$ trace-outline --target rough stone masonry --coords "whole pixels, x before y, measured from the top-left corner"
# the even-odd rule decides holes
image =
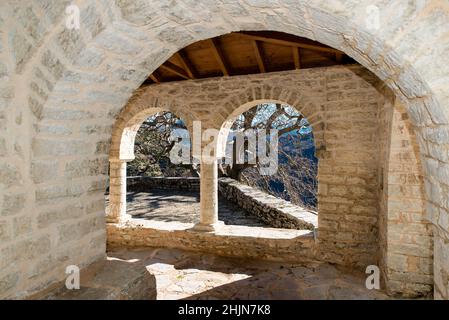
[[[178,50],[194,42],[238,30],[270,30],[286,32],[318,41],[343,51],[376,75],[395,95],[394,107],[383,111],[379,103],[355,112],[351,128],[343,128],[337,120],[340,112],[325,111],[331,121],[323,129],[323,138],[328,141],[321,158],[329,165],[320,166],[321,185],[319,193],[331,201],[319,204],[319,226],[323,247],[334,249],[321,254],[325,260],[352,263],[349,251],[361,249],[356,241],[373,243],[365,257],[367,262],[378,249],[389,288],[394,292],[419,293],[433,290],[436,299],[449,299],[449,73],[448,2],[443,0],[427,1],[378,0],[292,1],[288,0],[268,1],[257,0],[203,1],[180,0],[169,4],[154,0],[125,0],[73,1],[80,9],[82,27],[79,31],[66,29],[64,10],[69,1],[40,0],[31,2],[6,0],[0,7],[0,298],[25,297],[63,279],[65,265],[76,264],[81,267],[105,258],[106,235],[104,197],[113,125],[132,94],[149,74]],[[340,166],[335,160],[348,161],[355,153],[337,152],[347,145],[338,143],[341,136],[351,139],[353,128],[362,128],[365,151],[352,150],[370,164],[365,171],[362,166]],[[340,111],[346,108],[338,99],[345,97],[344,81],[335,80],[329,84],[321,84],[323,101],[332,98]],[[380,20],[379,29],[370,29],[365,23],[367,5],[378,6]],[[349,195],[357,198],[361,206],[346,202]],[[351,232],[358,226],[362,228],[359,239]],[[359,189],[359,173],[367,187]]]
[[[432,290],[432,235],[429,223],[425,219],[422,198],[423,184],[420,163],[415,153],[416,139],[406,128],[410,128],[409,119],[402,114],[401,105],[376,77],[361,66],[350,66],[300,70],[263,74],[173,82],[140,88],[132,97],[120,114],[113,129],[110,156],[114,164],[118,161],[128,161],[133,158],[133,138],[142,120],[160,110],[168,110],[185,120],[187,126],[191,131],[193,121],[200,120],[204,128],[226,129],[238,115],[252,107],[257,103],[270,102],[288,103],[302,113],[312,125],[318,163],[318,241],[315,258],[325,261],[362,269],[371,264],[381,265],[385,281],[390,292],[411,296],[424,295]],[[389,133],[393,129],[402,132],[399,146],[391,141],[392,137]],[[126,181],[122,171],[111,171],[111,181]],[[123,205],[123,194],[118,187],[116,207]],[[206,246],[190,242],[192,247],[214,248],[210,245]],[[409,166],[405,169],[392,167],[405,162]],[[385,170],[394,171],[383,179]],[[211,190],[207,188],[201,192],[201,197]],[[210,105],[215,105],[216,109],[211,112]],[[401,186],[395,193],[388,193]],[[131,241],[126,237],[126,246]]]

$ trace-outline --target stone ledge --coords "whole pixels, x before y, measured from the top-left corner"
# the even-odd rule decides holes
[[[138,262],[109,258],[94,263],[83,269],[80,274],[80,289],[76,290],[68,290],[63,282],[42,292],[28,298],[32,300],[156,300],[156,281],[154,275],[148,272],[144,265],[142,265]]]
[[[185,223],[178,223],[175,227],[172,222],[164,228],[162,221],[155,224],[150,221],[141,221],[129,220],[114,224],[107,224],[107,244],[108,248],[160,247],[181,249],[191,251],[211,253],[222,256],[234,257],[255,258],[274,261],[289,261],[293,262],[315,260],[316,248],[313,232],[306,230],[301,230],[235,226],[223,226],[219,231],[208,233],[191,231],[193,224]]]
[[[197,177],[155,177],[137,176],[127,177],[127,191],[144,191],[154,189],[186,190],[193,191],[200,191],[200,179]]]
[[[255,216],[264,222],[275,228],[300,229],[315,230],[318,226],[318,217],[316,212],[310,211],[282,199],[280,199],[249,186],[243,184],[231,178],[219,178],[219,191],[222,196],[235,203],[239,206],[244,209],[250,214]]]

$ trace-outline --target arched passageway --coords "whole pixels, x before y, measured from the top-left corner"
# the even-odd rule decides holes
[[[25,226],[12,235],[13,214],[6,216],[4,223],[7,236],[1,247],[2,261],[2,279],[9,279],[9,284],[3,296],[20,296],[38,290],[42,285],[63,279],[65,263],[52,256],[72,252],[68,261],[83,266],[105,256],[105,240],[103,192],[106,181],[107,169],[97,163],[108,159],[110,149],[110,135],[114,121],[132,93],[149,74],[180,49],[194,42],[238,30],[276,30],[316,40],[346,53],[374,73],[390,87],[406,111],[415,132],[422,164],[425,187],[425,208],[433,229],[434,285],[436,298],[449,298],[448,283],[448,175],[448,96],[447,29],[449,10],[445,1],[421,2],[390,1],[386,6],[381,0],[355,3],[348,1],[325,2],[287,1],[270,2],[232,1],[225,4],[177,3],[174,7],[143,1],[108,1],[79,3],[84,28],[79,32],[67,30],[62,22],[65,8],[61,4],[35,3],[15,8],[13,4],[3,3],[1,12],[3,24],[9,32],[2,33],[1,106],[16,108],[10,113],[2,112],[2,129],[15,139],[5,140],[2,155],[2,209],[19,216]],[[53,223],[42,222],[52,212],[65,212],[79,207],[70,218]],[[367,5],[377,7],[380,22],[376,28],[366,23]],[[38,277],[32,277],[37,267],[44,264],[42,256],[36,256],[35,251],[45,255],[50,267]],[[31,252],[18,249],[23,247],[39,248]],[[415,261],[401,261],[404,266]],[[55,165],[61,169],[54,174]],[[30,212],[39,212],[35,217]],[[38,16],[43,19],[29,19]]]
[[[312,257],[326,261],[359,268],[372,264],[381,266],[386,284],[391,292],[411,295],[424,294],[431,289],[432,235],[424,215],[424,208],[417,206],[410,208],[409,203],[422,201],[422,180],[408,181],[398,190],[398,183],[388,171],[394,166],[416,158],[415,150],[416,142],[409,133],[400,138],[400,143],[393,141],[390,132],[411,126],[407,117],[397,116],[400,105],[372,74],[360,66],[322,68],[318,70],[307,69],[262,75],[240,76],[176,82],[147,86],[136,94],[118,118],[122,119],[134,113],[133,108],[140,109],[143,102],[148,106],[167,105],[168,100],[173,108],[189,110],[192,122],[200,119],[203,133],[206,129],[221,129],[217,141],[219,147],[210,171],[201,177],[205,184],[201,192],[203,204],[201,215],[205,225],[209,225],[211,230],[216,229],[218,200],[218,184],[217,163],[233,122],[243,112],[258,104],[269,103],[290,104],[305,116],[313,129],[316,155],[319,160],[318,177],[318,224],[317,242]],[[416,275],[415,285],[401,283],[401,277],[403,273]],[[421,174],[420,163],[416,160],[414,170],[418,178]],[[217,107],[217,112],[211,115],[207,106],[213,104]],[[115,136],[124,135],[123,127],[116,127]],[[403,171],[395,167],[394,172],[399,178]],[[398,219],[399,215],[406,216],[408,220]],[[421,250],[420,256],[416,256],[417,247]],[[397,263],[398,259],[405,259],[405,263]],[[119,150],[113,145],[111,150]],[[220,95],[214,94],[219,89]]]

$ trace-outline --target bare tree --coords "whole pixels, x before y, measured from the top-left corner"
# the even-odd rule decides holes
[[[187,130],[183,122],[171,112],[161,112],[152,116],[145,120],[139,129],[135,141],[135,159],[129,163],[128,168],[129,175],[164,176],[198,176],[198,170],[194,165],[186,164],[173,164],[170,160],[170,153],[176,142],[171,138],[174,130]]]
[[[283,150],[281,145],[278,151],[279,162],[275,164],[278,169],[274,175],[263,175],[258,171],[261,165],[260,160],[257,156],[254,164],[237,162],[238,155],[248,156],[251,151],[248,147],[248,143],[241,144],[240,150],[236,150],[238,144],[234,141],[229,141],[228,147],[232,148],[232,164],[220,164],[219,169],[221,175],[228,176],[260,189],[273,195],[290,201],[296,204],[313,209],[316,205],[316,161],[304,156],[300,153]],[[177,142],[171,139],[174,130],[187,130],[183,122],[170,112],[161,112],[147,119],[140,128],[137,134],[135,144],[135,160],[129,163],[128,169],[130,175],[164,176],[199,176],[199,169],[192,160],[190,164],[173,164],[170,160],[170,153]],[[244,134],[250,130],[255,131],[265,130],[269,142],[270,129],[278,129],[278,137],[295,150],[303,148],[299,132],[310,127],[307,121],[299,112],[287,105],[273,104],[261,104],[247,111],[237,118],[230,129],[232,133]]]
[[[301,129],[308,125],[307,121],[301,114],[291,107],[287,105],[275,104],[260,104],[243,113],[236,119],[231,128],[231,132],[245,135],[245,132],[250,130],[259,132],[263,129],[267,133],[266,141],[270,141],[270,130],[275,128],[278,132],[278,137]],[[259,157],[256,157],[256,164],[244,163],[238,163],[239,155],[247,155],[250,151],[247,143],[243,144],[241,150],[237,150],[237,145],[234,140],[230,147],[233,148],[232,153],[232,163],[228,165],[221,165],[220,170],[222,175],[230,177],[239,180],[241,172],[246,169],[252,167],[260,166]]]
[[[316,169],[316,162],[308,158],[296,155],[292,156],[283,151],[279,151],[288,159],[285,163],[279,163],[277,173],[273,175],[261,175],[257,167],[246,168],[240,175],[240,181],[251,186],[275,196],[281,198],[308,209],[316,210],[316,194],[317,190]]]
[[[261,164],[257,156],[255,164],[243,163],[238,163],[239,154],[245,155],[250,152],[246,143],[241,146],[241,150],[237,150],[235,138],[228,147],[232,148],[232,164],[220,164],[220,170],[222,175],[230,177],[240,181],[276,196],[290,201],[301,206],[315,210],[317,185],[316,176],[317,169],[315,160],[303,156],[300,152],[288,152],[280,146],[278,156],[280,160],[277,164],[278,170],[274,175],[262,175],[259,170]],[[232,133],[246,134],[244,131],[265,129],[266,135],[270,134],[269,129],[278,129],[278,137],[294,149],[301,150],[300,132],[305,129],[310,132],[309,124],[301,114],[288,105],[272,104],[261,104],[247,111],[238,117],[231,128]]]

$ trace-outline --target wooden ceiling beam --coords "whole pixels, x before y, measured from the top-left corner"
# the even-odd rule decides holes
[[[156,71],[155,71],[150,75],[150,79],[156,83],[160,83],[161,81],[157,75],[156,76]]]
[[[337,62],[340,63],[342,62],[343,54],[339,52],[340,53],[335,53],[335,57]]]
[[[178,66],[174,64],[169,61],[165,61],[160,67],[179,76],[180,76],[185,79],[190,79],[189,75],[187,74],[185,70]]]
[[[261,73],[265,73],[266,72],[266,68],[264,60],[264,58],[260,42],[256,40],[253,41],[253,45],[255,54],[259,69]]]
[[[181,62],[190,79],[196,79],[196,72],[190,61],[187,56],[183,49],[182,49],[174,55],[178,56],[177,57]]]
[[[213,38],[214,39],[208,39],[208,41],[215,57],[220,66],[220,68],[224,76],[229,76],[229,68],[226,63],[223,52],[219,43],[217,39]]]
[[[271,38],[263,36],[259,36],[242,32],[239,32],[240,35],[249,39],[261,41],[274,44],[291,47],[297,47],[305,49],[313,50],[317,51],[335,53],[339,53],[342,51],[337,50],[337,49],[319,46],[318,45],[308,44],[297,42],[286,40]]]
[[[291,47],[292,53],[295,69],[299,69],[301,68],[300,53],[300,48],[296,47]]]

